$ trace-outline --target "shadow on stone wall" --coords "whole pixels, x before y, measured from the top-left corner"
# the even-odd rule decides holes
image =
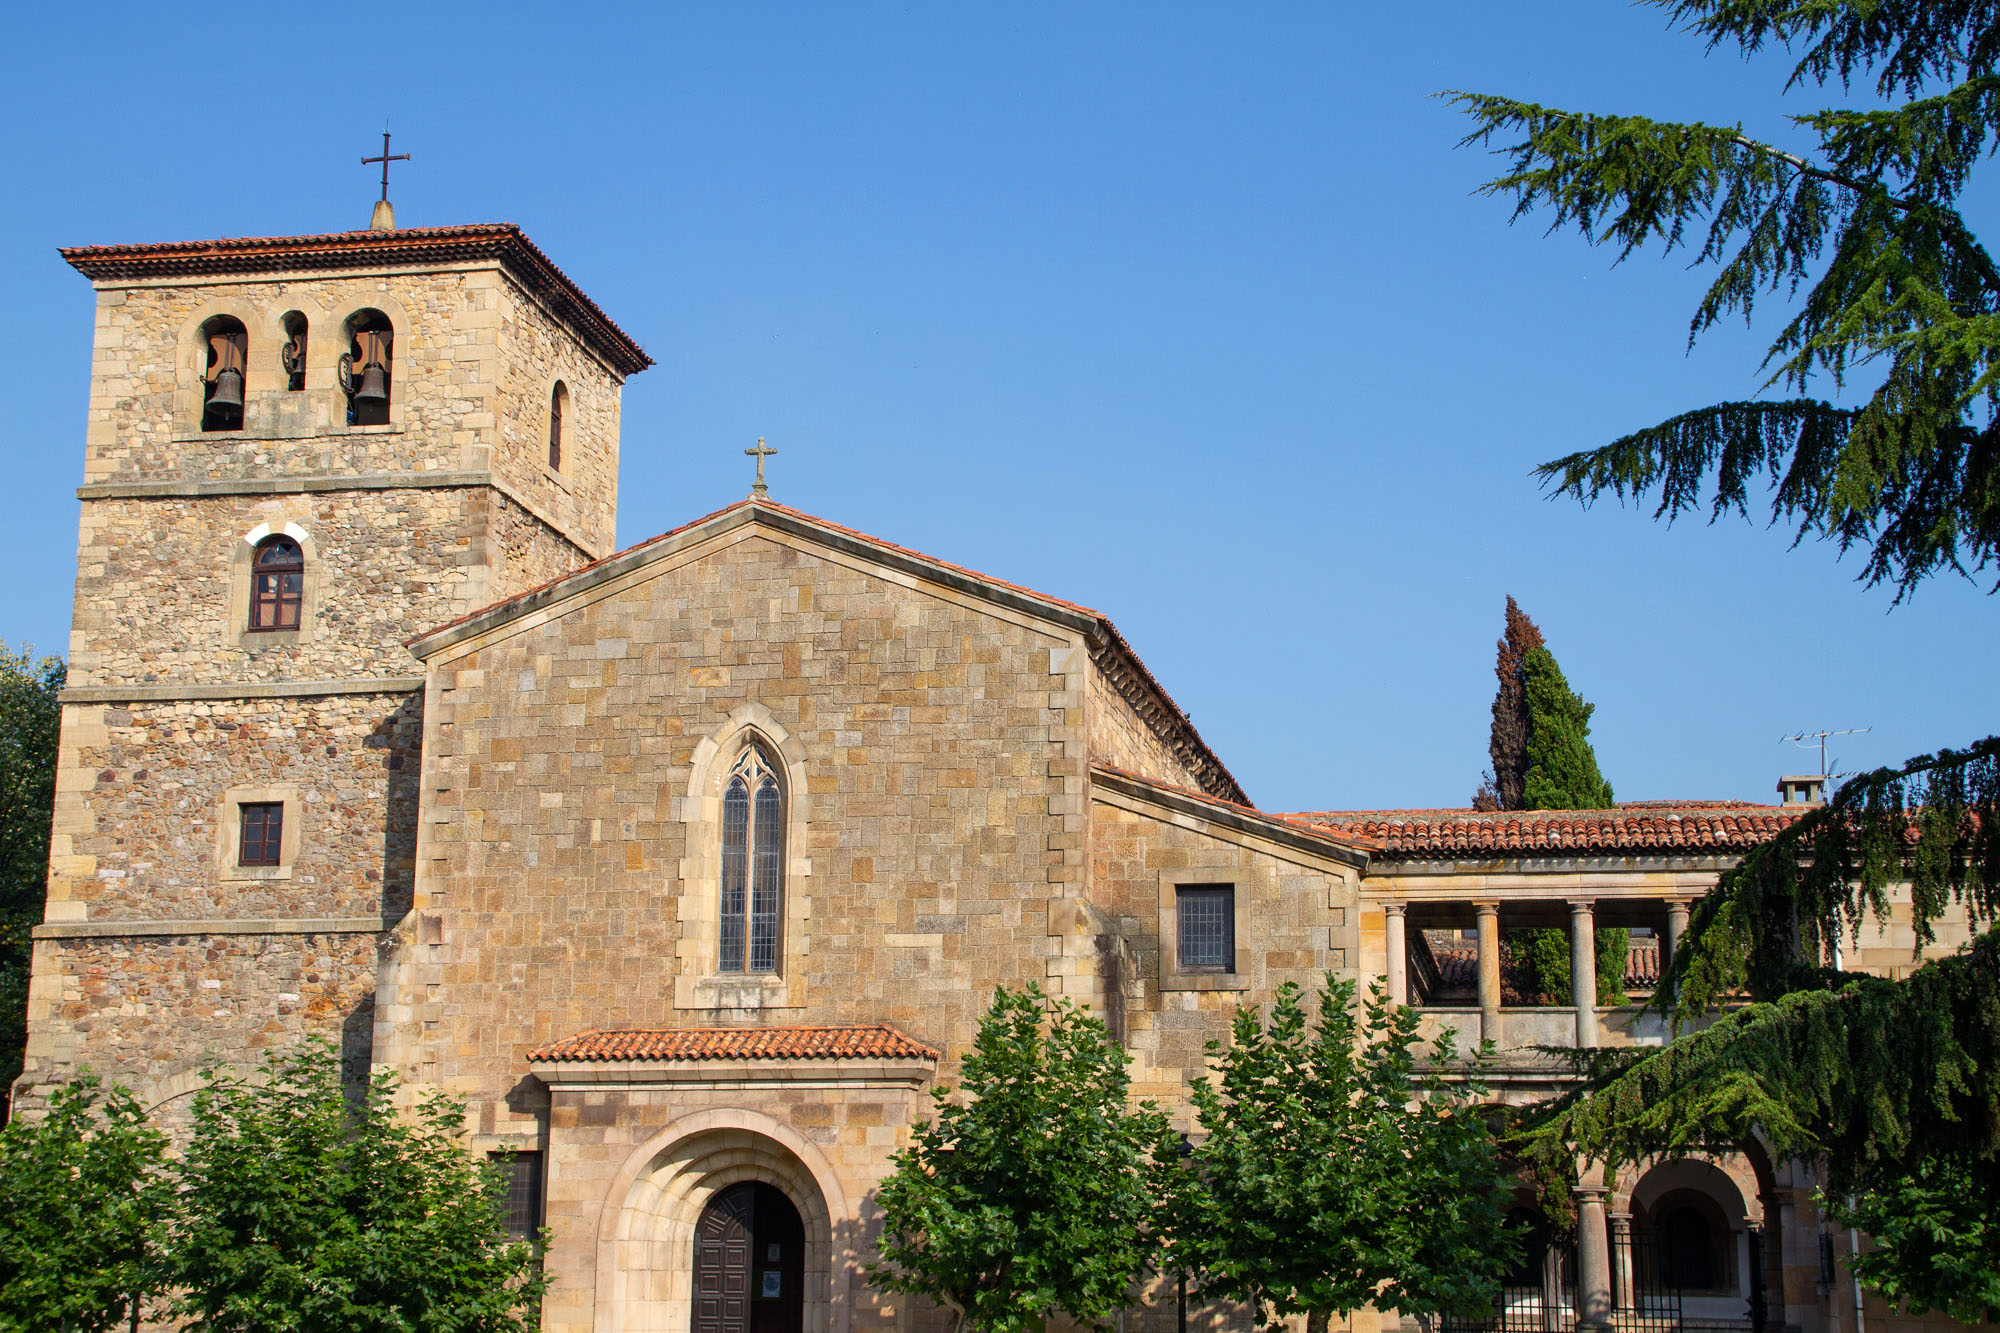
[[[381,912],[385,922],[398,922],[412,907],[414,896],[414,873],[419,815],[423,701],[421,693],[409,696],[372,731],[365,743],[369,749],[388,751],[384,763],[387,778],[382,859],[378,872],[381,888]]]

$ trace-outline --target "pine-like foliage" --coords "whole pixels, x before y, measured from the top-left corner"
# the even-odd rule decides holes
[[[60,718],[59,696],[67,674],[62,660],[50,657],[34,660],[31,651],[13,653],[0,641],[0,1118],[4,1118],[12,1081],[22,1071],[33,926],[43,917],[52,818]]]
[[[1492,768],[1473,800],[1475,810],[1521,810],[1528,766],[1527,751],[1530,721],[1525,698],[1524,667],[1527,654],[1545,643],[1541,632],[1510,594],[1506,601],[1504,636],[1496,643],[1496,693],[1493,701],[1489,751]]]
[[[1919,949],[1948,910],[1990,925],[2000,913],[2000,737],[1959,752],[1945,751],[1851,780],[1825,805],[1743,859],[1697,907],[1658,1002],[1695,1024],[1746,991],[1759,999],[1658,1050],[1604,1052],[1581,1087],[1529,1115],[1519,1141],[1530,1158],[1560,1166],[1580,1153],[1620,1162],[1704,1147],[1732,1148],[1757,1136],[1776,1154],[1818,1160],[1827,1172],[1827,1206],[1867,1229],[1875,1246],[1861,1275],[1891,1299],[1969,1319],[2000,1319],[2000,1230],[1991,1225],[1991,1201],[2000,1195],[2000,931],[1989,931],[1956,956],[1924,964],[1902,980],[1840,973],[1825,965],[1835,936],[1888,911],[1892,885],[1912,884],[1912,920]]]
[[[1512,163],[1485,191],[1514,198],[1516,218],[1545,208],[1552,225],[1616,247],[1621,259],[1646,246],[1690,249],[1717,274],[1691,320],[1690,340],[1725,317],[1750,318],[1759,298],[1793,303],[1765,358],[1766,388],[1791,396],[1704,406],[1538,469],[1545,482],[1577,498],[1658,496],[1657,514],[1746,512],[1752,486],[1770,486],[1772,521],[1868,554],[1861,578],[1896,583],[1899,598],[1936,570],[1982,571],[2000,560],[2000,272],[1955,205],[1975,166],[2000,148],[2000,7],[1991,0],[1649,0],[1715,47],[1783,47],[1797,57],[1788,87],[1871,81],[1886,109],[1827,109],[1789,118],[1818,145],[1806,154],[1782,150],[1733,125],[1660,122],[1643,117],[1566,111],[1490,94],[1448,93],[1477,123],[1464,143],[1496,146]],[[1853,376],[1873,386],[1865,404],[1841,407],[1810,393],[1819,381],[1844,389]]]
[[[1530,720],[1527,748],[1528,766],[1522,792],[1524,809],[1608,809],[1614,802],[1612,786],[1601,775],[1589,737],[1589,721],[1595,708],[1571,690],[1556,660],[1545,646],[1529,651],[1523,665],[1523,693]]]
[[[1165,1117],[1149,1104],[1128,1108],[1127,1057],[1098,1019],[1070,1000],[1052,1004],[1031,982],[1020,992],[998,989],[963,1065],[960,1100],[934,1089],[934,1117],[914,1130],[876,1197],[884,1219],[879,1262],[867,1266],[869,1282],[881,1290],[922,1295],[953,1311],[960,1332],[1037,1330],[1058,1310],[1091,1329],[1104,1326],[1128,1305],[1130,1288],[1152,1265],[1160,1244],[1161,1203],[1178,1149]]]
[[[1195,1081],[1192,1093],[1203,1138],[1193,1152],[1178,1205],[1172,1264],[1197,1277],[1200,1291],[1244,1302],[1279,1328],[1287,1316],[1306,1315],[1309,1333],[1324,1333],[1332,1316],[1370,1305],[1419,1316],[1487,1313],[1515,1251],[1503,1217],[1509,1185],[1480,1106],[1491,1045],[1481,1047],[1467,1078],[1448,1083],[1436,1073],[1456,1055],[1448,1035],[1423,1052],[1428,1072],[1418,1072],[1417,1011],[1391,1003],[1379,979],[1360,1015],[1353,983],[1328,976],[1310,1024],[1296,982],[1280,986],[1266,1021],[1254,1006],[1238,1009],[1229,1046],[1208,1042],[1208,1058],[1219,1079]]]

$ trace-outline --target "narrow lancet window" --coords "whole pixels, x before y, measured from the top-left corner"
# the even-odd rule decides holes
[[[783,897],[784,798],[774,770],[758,749],[750,748],[732,769],[724,791],[722,829],[722,873],[720,890],[719,967],[722,972],[772,973],[778,971]]]
[[[552,390],[549,413],[548,464],[551,470],[560,471],[562,466],[564,420],[567,410],[569,394],[565,385],[559,381]]]

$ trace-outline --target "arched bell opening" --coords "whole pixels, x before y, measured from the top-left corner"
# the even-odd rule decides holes
[[[308,321],[304,313],[294,310],[283,315],[281,321],[287,340],[280,346],[280,365],[288,392],[304,391],[307,366]]]
[[[348,346],[338,364],[339,383],[348,400],[348,424],[357,426],[389,424],[393,388],[393,325],[386,315],[376,309],[363,309],[349,316],[345,328]]]
[[[201,429],[205,432],[241,430],[243,425],[245,378],[248,356],[248,333],[240,319],[225,315],[217,315],[204,322],[199,333],[203,350]]]

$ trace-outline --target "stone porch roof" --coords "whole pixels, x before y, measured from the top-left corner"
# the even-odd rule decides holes
[[[721,1028],[590,1030],[544,1045],[526,1057],[533,1062],[663,1061],[827,1059],[912,1059],[938,1061],[942,1053],[885,1024],[835,1026],[770,1026]]]
[[[621,374],[629,377],[655,362],[526,236],[516,223],[493,223],[378,231],[357,231],[314,235],[60,248],[64,260],[93,281],[109,283],[312,270],[403,268],[484,261],[494,261],[579,331],[580,335]]]

